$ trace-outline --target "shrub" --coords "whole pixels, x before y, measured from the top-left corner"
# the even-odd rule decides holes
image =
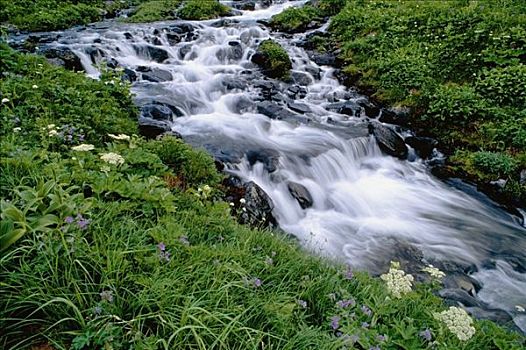
[[[519,107],[524,107],[526,104],[526,65],[522,64],[504,67],[498,67],[485,71],[477,81],[475,87],[479,93],[496,104],[501,105],[505,105]]]
[[[230,13],[230,9],[226,6],[220,3],[216,0],[188,0],[184,2],[183,6],[179,9],[177,13],[182,19],[195,20],[202,20],[211,19],[223,16],[228,16]]]
[[[473,154],[473,165],[479,170],[488,173],[494,174],[500,176],[513,176],[517,170],[518,166],[517,162],[510,156],[506,154],[502,153],[482,151]]]

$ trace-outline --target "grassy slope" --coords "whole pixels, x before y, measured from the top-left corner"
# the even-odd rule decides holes
[[[218,200],[220,178],[210,158],[172,138],[149,142],[133,136],[130,140],[113,140],[107,133],[133,134],[135,114],[128,91],[113,74],[106,73],[100,82],[48,65],[43,59],[14,53],[0,44],[0,99],[0,151],[1,239],[16,233],[22,237],[0,254],[0,348],[23,349],[33,344],[47,344],[56,349],[262,349],[338,349],[354,334],[363,348],[379,345],[386,349],[424,349],[432,346],[417,334],[428,327],[439,349],[519,349],[521,338],[488,322],[476,322],[477,333],[469,342],[461,342],[432,316],[433,311],[445,309],[439,299],[431,294],[432,286],[422,285],[402,299],[389,298],[383,282],[360,273],[348,280],[344,268],[313,257],[300,250],[294,242],[274,233],[255,230],[236,224],[230,213],[229,205]],[[111,165],[100,159],[101,154],[110,151],[123,156],[124,165]],[[70,147],[81,142],[94,144],[95,150],[75,153]],[[343,309],[335,305],[339,299],[355,298],[356,305]],[[341,317],[339,331],[331,329],[330,318],[336,315]],[[371,316],[361,310],[364,304],[372,310]],[[387,340],[378,339],[378,335],[387,335]]]
[[[332,19],[331,29],[342,47],[347,65],[345,71],[356,84],[384,103],[408,106],[414,110],[410,126],[440,140],[442,148],[454,155],[450,164],[453,170],[465,173],[477,181],[486,182],[500,178],[509,180],[504,192],[516,200],[515,205],[526,202],[526,186],[518,184],[520,170],[526,168],[526,15],[525,2],[518,0],[481,1],[445,1],[380,1],[347,1],[346,7]]]

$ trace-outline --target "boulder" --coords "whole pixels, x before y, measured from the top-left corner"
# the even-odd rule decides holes
[[[242,222],[254,226],[273,227],[277,226],[276,221],[272,214],[272,212],[274,205],[270,197],[264,192],[262,188],[252,181],[250,181],[244,185],[245,189],[245,196],[244,194],[246,212],[242,212],[241,219]]]
[[[407,158],[408,150],[406,145],[404,141],[395,131],[388,127],[380,123],[376,122],[370,122],[369,125],[369,130],[375,137],[378,143],[380,148],[386,153],[393,156],[403,159]]]
[[[46,48],[38,52],[42,54],[53,64],[59,64],[65,68],[69,70],[76,71],[84,71],[84,68],[79,57],[70,49],[66,47],[60,47],[56,48]]]
[[[179,117],[183,115],[183,114],[177,107],[162,103],[158,102],[152,102],[141,107],[141,117],[147,118],[155,120],[168,121],[172,121],[175,117]]]
[[[336,112],[337,113],[343,114],[351,116],[360,116],[362,108],[357,102],[351,101],[347,101],[343,102],[338,102],[332,103],[324,107],[328,110]]]
[[[499,324],[506,324],[512,321],[512,317],[506,312],[502,310],[496,309],[490,309],[475,306],[471,307],[465,307],[466,311],[474,318],[477,319],[490,320]]]
[[[172,74],[168,71],[162,69],[156,68],[152,68],[142,74],[142,79],[145,80],[153,82],[163,82],[170,81],[173,79]]]
[[[337,58],[334,54],[329,52],[323,53],[316,52],[312,51],[308,52],[309,56],[309,58],[318,65],[323,66],[332,66],[339,67],[342,63],[340,59]]]
[[[172,131],[168,123],[147,118],[139,117],[139,134],[144,137],[148,139],[154,139],[163,134],[167,132]]]
[[[134,45],[133,47],[137,54],[138,55],[156,62],[158,63],[162,63],[168,59],[169,55],[167,51],[162,48],[148,45]]]
[[[313,81],[311,77],[307,74],[302,72],[292,72],[292,78],[294,82],[295,83],[302,86],[307,86],[313,83]]]
[[[278,151],[271,149],[260,149],[256,150],[249,150],[246,155],[250,165],[254,165],[257,161],[263,163],[265,169],[270,173],[274,172],[276,170],[279,163],[279,158],[280,156]]]
[[[294,111],[303,114],[312,112],[309,106],[305,104],[296,102],[290,102],[287,104],[290,109]]]
[[[403,107],[392,107],[390,108],[381,110],[381,114],[378,120],[383,123],[393,124],[403,126],[407,126],[410,121],[410,109]]]
[[[453,302],[454,305],[459,303],[463,306],[470,307],[481,307],[482,303],[469,294],[465,291],[461,289],[443,289],[438,292],[438,295],[448,301]]]
[[[311,195],[305,186],[302,185],[294,182],[288,182],[287,185],[289,191],[292,196],[297,200],[301,207],[301,208],[305,209],[311,207],[313,204],[313,200]]]
[[[137,76],[136,72],[128,68],[124,68],[123,76],[123,80],[126,80],[130,82],[134,82],[137,80]]]
[[[256,1],[254,0],[240,0],[236,1],[231,4],[232,8],[239,10],[248,11],[254,11],[256,6]]]
[[[422,137],[410,136],[405,138],[405,143],[414,148],[416,152],[421,158],[425,159],[431,156],[434,149],[438,144],[438,141],[432,138],[426,137]]]

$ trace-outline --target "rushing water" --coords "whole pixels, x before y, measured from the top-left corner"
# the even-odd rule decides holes
[[[295,45],[302,36],[289,38],[273,34],[256,22],[302,2],[285,2],[266,9],[247,11],[218,25],[216,21],[190,22],[196,29],[179,43],[170,42],[165,29],[182,22],[166,22],[144,25],[113,24],[65,32],[52,46],[67,46],[80,56],[88,75],[95,77],[99,74],[94,62],[102,56],[116,60],[120,66],[140,71],[148,67],[169,71],[172,77],[169,81],[153,82],[143,80],[140,73],[132,88],[139,106],[156,100],[176,107],[184,114],[170,121],[172,128],[190,142],[226,152],[241,152],[241,157],[227,159],[227,171],[257,183],[272,199],[275,205],[274,214],[281,228],[294,235],[309,248],[327,256],[344,259],[357,268],[379,273],[393,256],[394,247],[411,246],[421,251],[427,262],[450,261],[459,266],[475,266],[472,276],[483,285],[477,297],[494,308],[502,309],[515,316],[516,323],[524,330],[526,319],[515,311],[515,305],[526,306],[526,274],[523,270],[526,257],[526,231],[519,221],[480,194],[466,192],[433,177],[422,159],[402,160],[382,154],[374,138],[368,135],[364,116],[351,117],[331,112],[325,108],[332,102],[364,98],[338,84],[330,67],[316,65],[302,48]],[[310,109],[306,114],[280,120],[272,119],[256,112],[252,102],[261,98],[261,90],[252,80],[261,77],[249,59],[258,43],[272,36],[285,47],[293,60],[293,70],[306,80],[306,94],[295,98]],[[261,161],[251,165],[243,154],[247,150],[269,150],[280,157],[275,170],[271,174]],[[313,206],[304,210],[287,190],[288,180],[307,187],[313,199]],[[170,57],[162,63],[155,62],[147,50],[136,48],[157,46],[165,50]],[[226,88],[225,82],[241,83],[235,88]],[[276,82],[282,91],[286,90],[286,84]]]

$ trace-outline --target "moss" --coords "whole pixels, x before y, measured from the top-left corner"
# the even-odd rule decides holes
[[[292,64],[286,50],[278,43],[269,39],[264,41],[259,45],[257,53],[261,59],[256,62],[261,65],[264,70],[264,73],[270,77],[281,79],[287,79],[290,75],[290,69],[292,68]]]
[[[272,17],[269,24],[273,29],[289,33],[296,33],[305,31],[307,29],[307,25],[314,20],[320,19],[320,12],[317,8],[308,5],[303,7],[291,7],[286,9],[282,12]]]
[[[178,11],[178,16],[183,19],[192,20],[203,20],[217,18],[223,16],[228,16],[230,13],[230,9],[226,6],[221,4],[216,0],[188,0],[184,2],[184,4]]]
[[[153,0],[155,1],[150,1],[140,4],[129,18],[125,21],[139,23],[158,21],[161,20],[168,20],[176,18],[176,13],[177,9],[181,4],[183,0]]]

